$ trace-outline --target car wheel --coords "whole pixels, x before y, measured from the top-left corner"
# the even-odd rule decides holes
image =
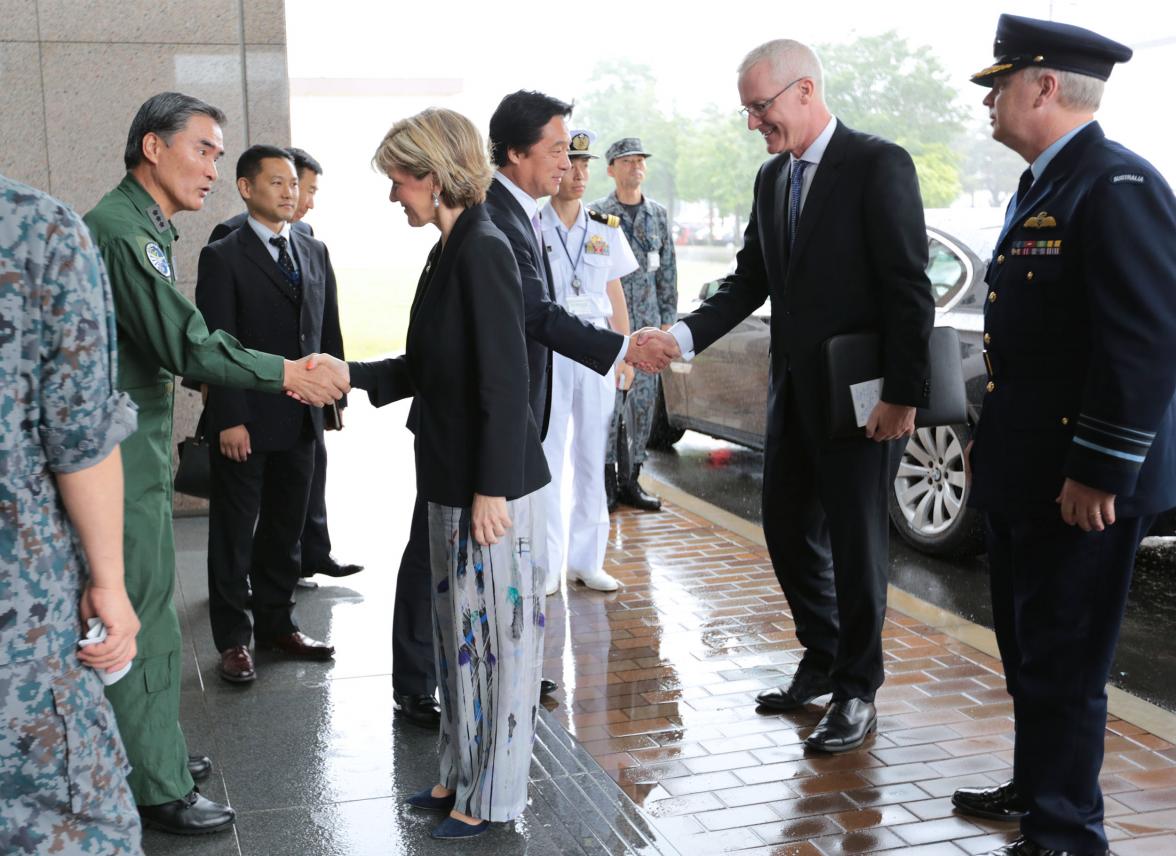
[[[649,449],[667,451],[684,436],[685,429],[675,428],[669,423],[662,386],[659,382],[657,390],[657,397],[646,447]]]
[[[907,444],[891,492],[889,506],[891,520],[903,539],[922,552],[946,556],[976,554],[984,548],[981,514],[967,507],[968,487],[965,476],[963,452],[970,438],[970,429],[964,425],[918,428]]]

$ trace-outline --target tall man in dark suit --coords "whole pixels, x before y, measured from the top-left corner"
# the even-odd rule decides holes
[[[1157,513],[1176,505],[1176,204],[1170,187],[1150,163],[1106,137],[1093,117],[1114,64],[1130,59],[1132,50],[1083,28],[1002,14],[995,41],[996,64],[974,75],[972,81],[991,88],[985,98],[995,138],[1030,163],[1012,200],[987,275],[989,289],[984,336],[989,382],[971,453],[971,504],[985,512],[995,629],[1015,716],[1013,779],[995,788],[957,790],[952,801],[965,814],[1020,821],[1022,838],[993,852],[998,856],[1055,856],[1108,853],[1098,779],[1103,757],[1107,709],[1106,689],[1138,545]]]
[[[327,463],[326,448],[323,436],[319,431],[315,443],[315,467],[301,541],[301,555],[302,571],[298,586],[315,589],[316,585],[310,578],[317,574],[335,577],[349,576],[362,570],[362,565],[338,562],[331,555],[331,543],[326,516],[325,493]],[[319,162],[303,149],[289,146],[286,151],[293,160],[298,178],[298,198],[290,229],[314,237],[313,227],[303,219],[314,206],[319,183],[323,170]],[[207,243],[219,240],[246,223],[249,214],[247,210],[215,226]],[[341,337],[338,352],[329,352],[340,360],[345,359]],[[336,430],[342,427],[326,419],[324,430]],[[337,402],[338,412],[346,407],[346,397]]]
[[[906,438],[913,432],[915,410],[929,395],[928,339],[933,323],[933,304],[926,275],[927,245],[919,187],[911,157],[895,144],[848,129],[831,116],[824,103],[821,63],[808,47],[788,39],[756,47],[742,62],[738,86],[750,130],[761,132],[772,155],[756,177],[754,201],[736,268],[717,293],[668,332],[638,331],[637,338],[669,339],[668,348],[688,358],[713,343],[770,297],[772,302],[770,383],[764,460],[763,517],[765,535],[775,570],[788,600],[804,654],[789,686],[760,694],[759,704],[777,710],[793,710],[831,691],[833,701],[806,743],[812,749],[837,753],[858,747],[877,724],[873,698],[884,677],[881,639],[886,603],[889,528],[886,500]],[[879,332],[884,343],[882,392],[860,439],[829,440],[824,422],[826,400],[821,344],[840,333]]]
[[[315,436],[322,431],[322,409],[305,407],[284,395],[245,392],[212,385],[206,407],[207,429],[218,440],[212,444],[209,537],[209,608],[214,641],[221,656],[220,675],[229,682],[249,682],[257,677],[248,645],[252,636],[289,655],[316,660],[330,659],[335,649],[301,634],[292,616],[292,594],[301,569],[299,544],[314,467]],[[287,355],[340,350],[334,275],[325,246],[306,234],[295,236],[289,224],[297,205],[297,177],[292,159],[282,148],[255,145],[244,152],[237,163],[237,185],[249,211],[246,223],[223,239],[206,246],[200,255],[196,299],[210,329],[224,329],[249,347]],[[246,574],[253,580],[253,627],[245,610]]]
[[[546,433],[551,392],[551,350],[555,351],[603,375],[623,360],[650,364],[661,359],[659,342],[640,346],[630,338],[579,319],[556,302],[551,270],[542,236],[537,199],[555,194],[569,166],[570,135],[565,121],[572,111],[571,105],[539,92],[519,91],[506,96],[491,117],[489,132],[492,159],[497,170],[485,202],[493,223],[506,235],[521,273],[525,309],[531,409],[543,437]],[[394,703],[411,721],[433,727],[439,714],[432,695],[435,683],[428,603],[429,564],[426,511],[418,496],[410,536],[398,574],[393,625],[393,665]],[[555,682],[544,679],[541,689],[544,694],[555,691]]]

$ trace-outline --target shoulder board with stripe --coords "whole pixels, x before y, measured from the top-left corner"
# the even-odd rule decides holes
[[[589,218],[613,228],[620,227],[620,220],[618,216],[610,214],[605,214],[592,209],[587,209],[587,214]]]

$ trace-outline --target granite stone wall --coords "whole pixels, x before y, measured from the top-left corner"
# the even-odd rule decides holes
[[[0,174],[46,190],[84,213],[123,177],[122,155],[130,122],[139,105],[150,95],[167,90],[183,91],[219,106],[229,117],[224,130],[226,150],[220,179],[200,212],[178,214],[175,222],[181,237],[175,249],[179,286],[190,298],[194,290],[198,254],[214,224],[242,209],[233,181],[235,158],[246,146],[257,143],[289,144],[290,125],[284,0],[201,0],[200,4],[177,0],[0,0]],[[191,432],[200,409],[195,395],[182,389],[177,392],[176,433],[179,438]],[[203,504],[179,497],[176,510],[199,510]]]

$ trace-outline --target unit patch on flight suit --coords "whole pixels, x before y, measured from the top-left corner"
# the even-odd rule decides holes
[[[150,242],[144,246],[146,257],[150,264],[161,274],[165,277],[170,278],[171,272],[171,267],[166,255],[158,243]]]

